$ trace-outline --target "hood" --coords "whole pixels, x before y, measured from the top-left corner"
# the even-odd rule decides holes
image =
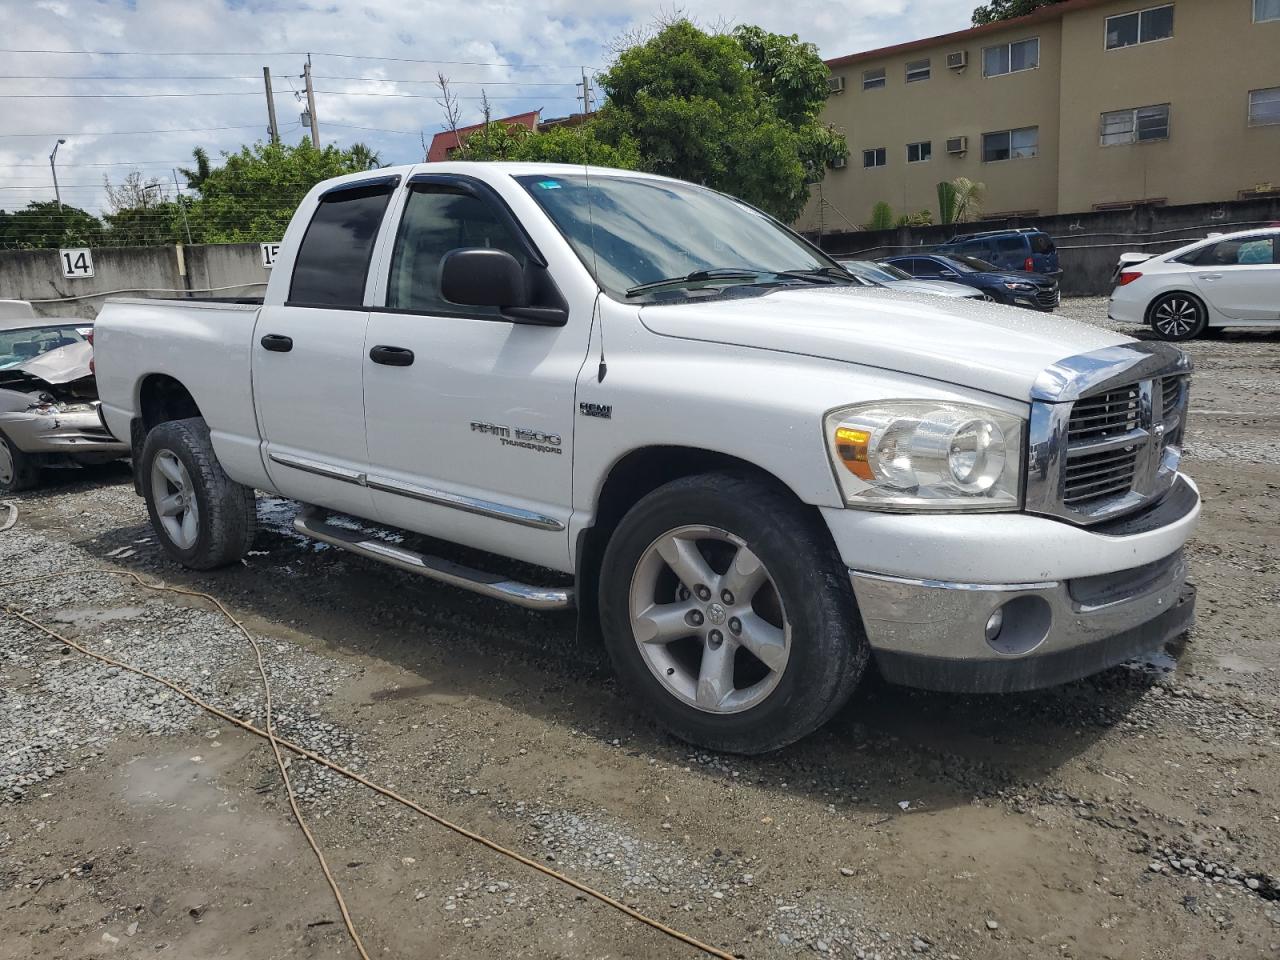
[[[948,296],[960,298],[976,298],[982,295],[977,288],[967,285],[948,281],[930,280],[903,280],[890,285],[890,288],[904,292],[914,292]]]
[[[1018,400],[1026,400],[1039,373],[1063,358],[1126,342],[1131,338],[1082,323],[1045,316],[1037,312],[980,301],[873,289],[841,287],[785,287],[761,296],[643,306],[639,317],[645,328],[659,335],[812,356],[894,371],[976,389]]]
[[[22,362],[0,368],[0,385],[4,385],[14,374],[23,374],[52,385],[63,384],[89,376],[93,349],[90,343],[84,341],[51,350]]]

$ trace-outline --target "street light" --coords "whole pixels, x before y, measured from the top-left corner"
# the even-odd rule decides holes
[[[58,139],[50,155],[50,161],[56,200],[61,211],[62,207],[60,197],[60,193],[56,173],[56,167],[55,163],[58,147],[67,141],[64,139]]]

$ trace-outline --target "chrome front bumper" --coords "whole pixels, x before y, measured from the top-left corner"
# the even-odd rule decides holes
[[[71,455],[104,453],[128,456],[129,446],[118,441],[105,430],[96,410],[71,413],[28,411],[0,414],[0,429],[21,451],[31,454]]]
[[[969,584],[907,579],[851,570],[851,579],[870,644],[881,672],[892,682],[929,689],[962,692],[1006,692],[1050,686],[1092,674],[1159,647],[1192,627],[1196,592],[1186,582],[1186,564],[1181,551],[1142,567],[1074,580],[1016,584]],[[999,610],[1003,622],[992,631],[991,618]]]

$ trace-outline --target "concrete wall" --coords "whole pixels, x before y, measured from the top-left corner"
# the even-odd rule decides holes
[[[1065,295],[1107,295],[1111,289],[1110,279],[1120,253],[1130,251],[1163,253],[1213,232],[1226,232],[1280,224],[1280,198],[1236,202],[1159,207],[1139,207],[1128,211],[1060,215],[951,225],[826,234],[820,240],[821,247],[833,256],[857,254],[869,259],[925,249],[948,240],[957,233],[1021,226],[1041,228],[1055,238],[1064,272],[1063,291]]]
[[[187,245],[180,249],[187,276],[181,273],[178,246],[94,248],[92,252],[95,274],[92,278],[64,279],[58,250],[0,251],[0,299],[30,300],[38,316],[69,316],[93,319],[107,296],[141,296],[174,297],[187,295],[224,297],[261,296],[270,272],[262,267],[259,244]]]

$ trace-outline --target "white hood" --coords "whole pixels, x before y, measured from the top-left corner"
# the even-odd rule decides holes
[[[1017,400],[1027,400],[1038,373],[1063,358],[1126,342],[1132,339],[1100,328],[1023,309],[984,302],[862,288],[833,287],[787,288],[760,296],[642,307],[640,318],[646,328],[659,335],[744,346],[850,362],[978,389]]]

